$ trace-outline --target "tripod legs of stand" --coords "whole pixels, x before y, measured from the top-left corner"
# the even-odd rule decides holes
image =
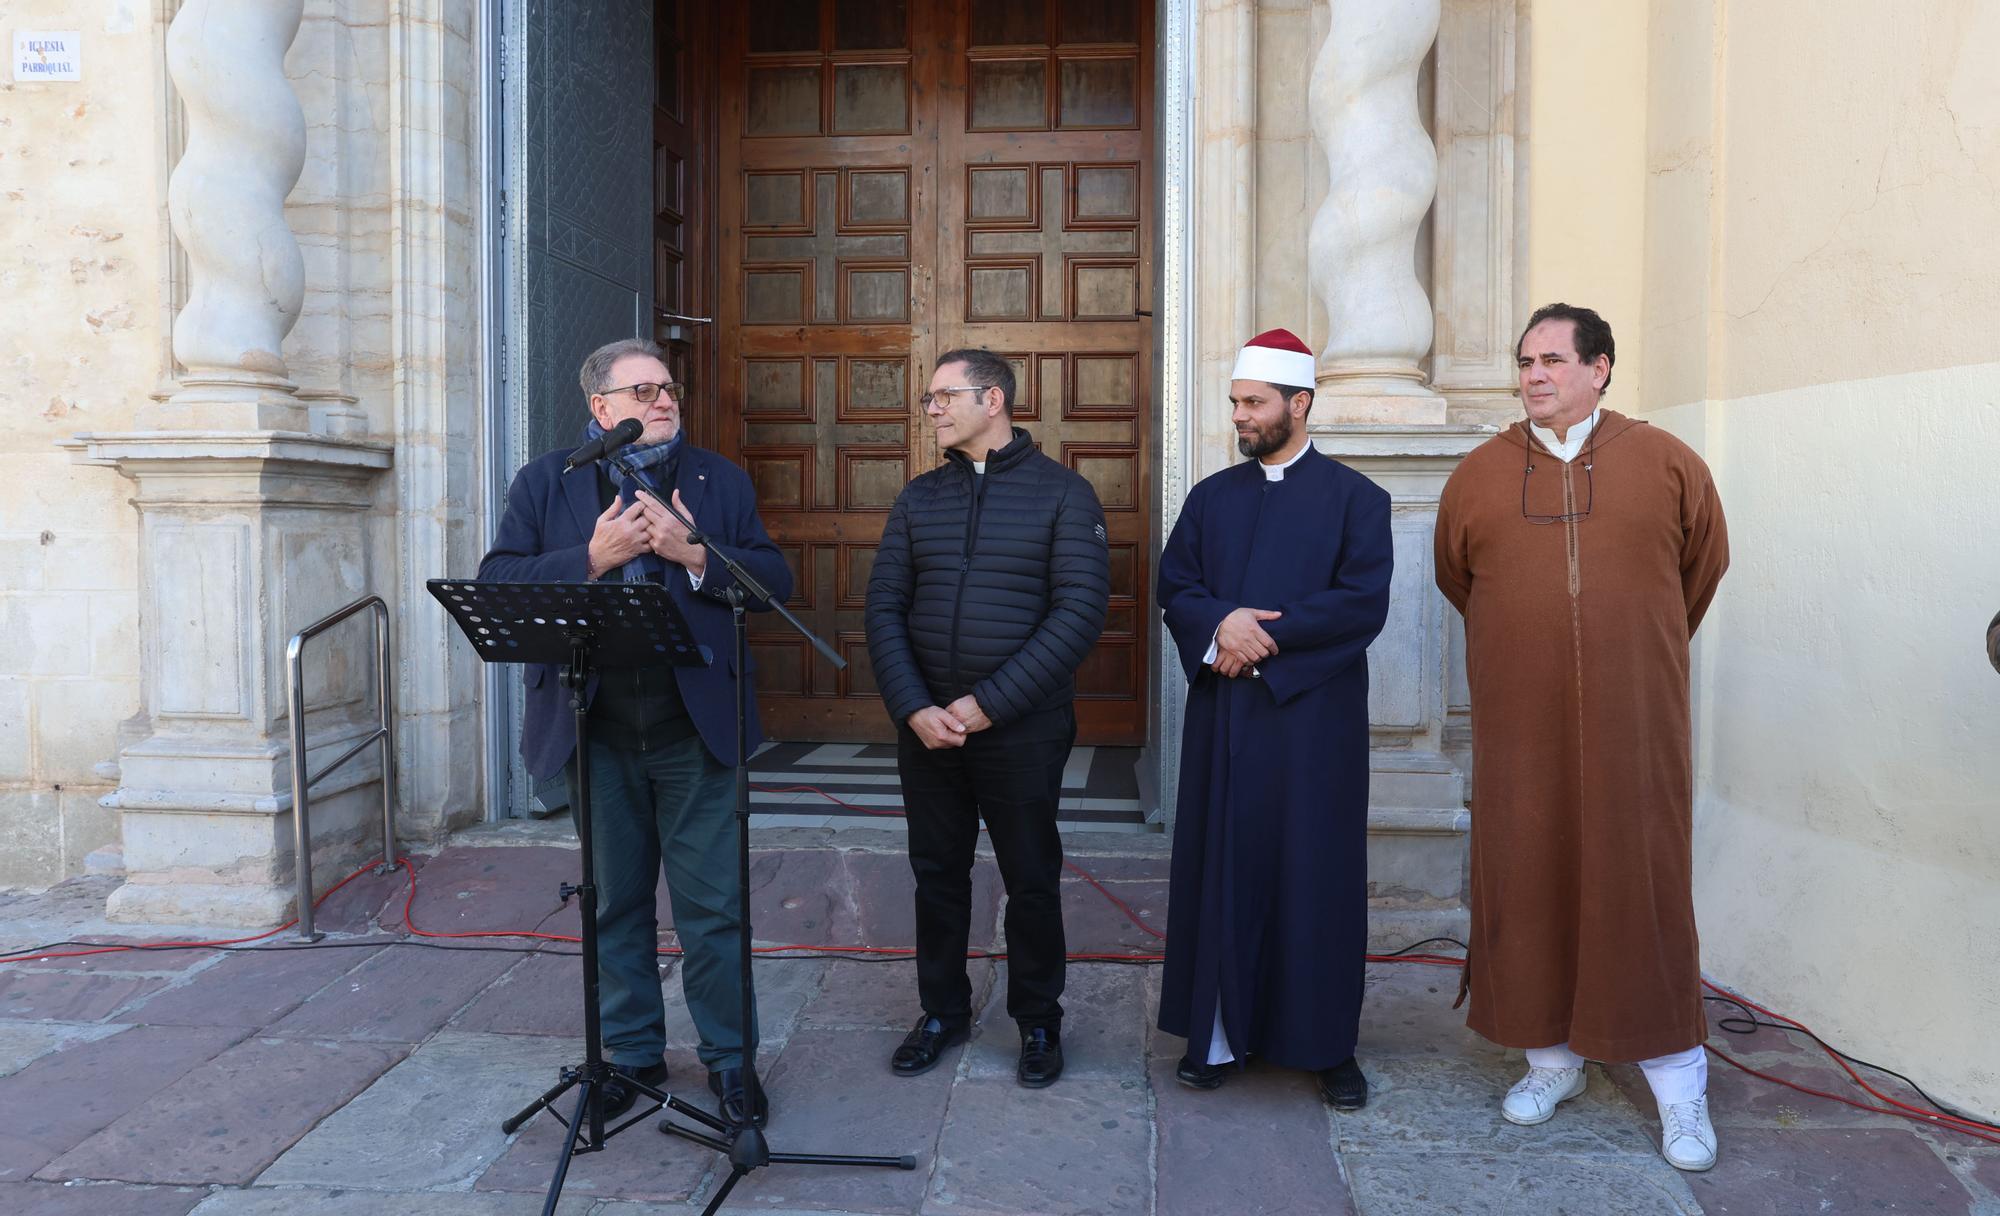
[[[736,746],[735,814],[737,819],[739,944],[740,1038],[744,1052],[744,1113],[747,1118],[757,1107],[761,1082],[754,1067],[755,1053],[751,1028],[754,997],[751,975],[752,937],[750,902],[750,815],[747,732],[747,677],[735,680]],[[877,1156],[770,1152],[763,1131],[746,1121],[726,1147],[732,1169],[702,1214],[713,1216],[740,1180],[753,1170],[770,1164],[916,1169],[915,1155]],[[731,559],[709,546],[738,581],[726,590],[732,609],[736,672],[747,672],[746,572]],[[664,1119],[660,1125],[661,1132],[698,1140],[704,1139]],[[764,597],[783,613],[783,607]]]
[[[720,1133],[728,1133],[728,1124],[665,1092],[625,1075],[620,1082],[653,1100],[654,1106],[607,1129],[604,1115],[605,1087],[612,1074],[612,1065],[603,1057],[598,957],[596,889],[592,831],[588,722],[583,696],[591,668],[590,640],[585,636],[572,636],[571,661],[562,672],[562,682],[570,691],[576,741],[577,782],[574,812],[581,852],[581,882],[574,886],[566,883],[558,890],[565,904],[572,895],[580,898],[582,961],[584,984],[585,1061],[582,1065],[563,1068],[559,1082],[501,1125],[503,1133],[511,1135],[535,1115],[551,1108],[572,1086],[578,1090],[578,1102],[567,1124],[565,1142],[545,1201],[544,1216],[553,1216],[574,1155],[602,1151],[609,1139],[665,1107]],[[731,1142],[721,1137],[674,1126],[677,1134],[720,1152],[731,1152]]]

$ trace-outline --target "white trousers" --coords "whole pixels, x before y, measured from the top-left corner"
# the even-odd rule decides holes
[[[1212,1066],[1230,1062],[1234,1059],[1234,1054],[1228,1043],[1223,1024],[1221,1001],[1218,997],[1207,1061],[1208,1065]]]
[[[1664,1104],[1688,1102],[1704,1096],[1707,1079],[1707,1059],[1704,1047],[1699,1046],[1683,1051],[1640,1061],[1640,1066],[1657,1101]],[[1546,1068],[1581,1068],[1586,1062],[1585,1058],[1572,1051],[1566,1042],[1550,1047],[1527,1049],[1528,1066]]]

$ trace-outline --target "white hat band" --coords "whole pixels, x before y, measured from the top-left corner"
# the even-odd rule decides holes
[[[1310,388],[1315,385],[1315,360],[1311,354],[1260,346],[1247,346],[1242,348],[1231,375],[1231,380],[1250,380],[1285,386]]]

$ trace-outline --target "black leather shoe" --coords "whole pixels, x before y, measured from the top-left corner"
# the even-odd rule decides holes
[[[1345,1061],[1330,1068],[1319,1070],[1317,1074],[1321,1095],[1327,1103],[1338,1109],[1353,1110],[1362,1108],[1368,1099],[1368,1084],[1354,1057]]]
[[[1192,1088],[1202,1090],[1214,1090],[1222,1085],[1233,1061],[1217,1064],[1198,1063],[1192,1056],[1184,1054],[1176,1068],[1176,1079],[1181,1083]]]
[[[946,1049],[967,1037],[968,1027],[964,1024],[948,1024],[935,1017],[927,1016],[916,1024],[896,1050],[891,1061],[892,1072],[902,1076],[916,1076],[924,1073],[936,1066]]]
[[[601,1088],[603,1099],[602,1109],[604,1119],[611,1120],[623,1114],[636,1104],[643,1091],[628,1082],[635,1080],[656,1089],[663,1088],[668,1081],[668,1068],[663,1062],[645,1066],[611,1065],[611,1071]]]
[[[1062,1074],[1064,1063],[1059,1032],[1045,1026],[1022,1030],[1022,1043],[1016,1078],[1021,1086],[1029,1088],[1041,1088],[1052,1084]]]
[[[747,1085],[743,1068],[725,1068],[709,1071],[708,1088],[719,1098],[719,1116],[734,1129],[743,1127]],[[760,1129],[767,1126],[769,1119],[769,1098],[761,1082],[757,1087],[757,1101],[751,1124]]]

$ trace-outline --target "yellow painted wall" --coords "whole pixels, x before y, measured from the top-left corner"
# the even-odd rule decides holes
[[[1646,130],[1648,13],[1641,3],[1594,0],[1537,0],[1527,6],[1529,139],[1525,154],[1528,217],[1527,292],[1530,308],[1558,300],[1596,308],[1611,324],[1619,343],[1610,407],[1636,412],[1645,376],[1645,351],[1639,335],[1644,257],[1645,146],[1635,135]]]
[[[1612,401],[1686,437],[1712,464],[1730,521],[1734,563],[1696,645],[1696,896],[1707,972],[1802,1019],[1847,1050],[1911,1074],[1940,1098],[2000,1114],[2000,1042],[1990,1033],[2000,982],[2000,680],[1980,653],[1985,624],[2000,607],[2000,549],[1991,540],[2000,464],[2000,85],[2000,6],[1976,0],[1891,5],[1868,0],[1728,4],[1720,0],[1654,0],[1648,5],[1533,4],[1530,298],[1565,297],[1602,309],[1620,334],[1619,380]]]

